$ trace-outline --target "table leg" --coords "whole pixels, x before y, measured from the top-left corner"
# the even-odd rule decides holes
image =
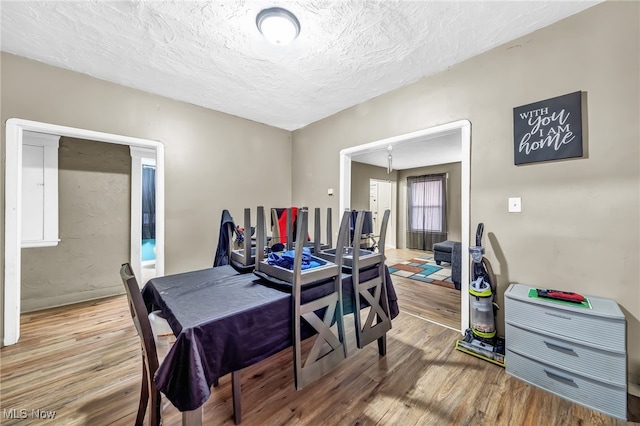
[[[201,426],[202,424],[203,411],[202,406],[194,410],[182,412],[182,426]]]

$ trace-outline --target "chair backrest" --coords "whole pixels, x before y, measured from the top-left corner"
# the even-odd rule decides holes
[[[352,271],[353,294],[354,300],[354,318],[355,322],[357,346],[361,349],[373,341],[384,337],[387,331],[391,329],[391,320],[389,314],[389,307],[386,289],[386,276],[384,248],[386,231],[389,218],[390,210],[385,210],[381,230],[379,248],[376,254],[368,255],[367,264],[372,261],[371,256],[375,256],[376,258],[378,272],[376,276],[364,282],[360,281],[361,266],[360,261],[360,250],[353,250]],[[365,218],[365,211],[360,211],[357,216],[355,227],[356,235],[360,235]],[[372,306],[368,313],[366,320],[362,321],[360,308],[362,303]]]
[[[373,227],[373,215],[371,211],[352,210],[351,215],[350,222],[351,246],[354,247],[364,248],[362,242],[363,239],[368,240],[373,239],[374,232]],[[361,212],[363,216],[363,221],[359,231],[356,230],[356,222]],[[367,246],[367,250],[375,248]],[[375,241],[372,245],[375,246]]]
[[[320,208],[315,208],[314,217],[314,233],[313,250],[315,254],[317,254],[324,250],[328,249],[332,247],[332,212],[331,207],[327,208],[326,231],[326,243],[323,244],[321,241],[321,217]]]
[[[344,324],[342,297],[342,254],[348,239],[348,212],[343,217],[338,238],[335,263],[337,264],[336,275],[333,279],[333,292],[322,297],[302,303],[302,252],[307,232],[308,211],[302,209],[298,215],[298,223],[295,260],[294,261],[294,279],[292,285],[294,360],[295,387],[299,390],[326,374],[346,359],[347,353]],[[315,334],[310,337],[314,346],[303,354],[302,342],[303,338],[302,320],[312,327]],[[331,327],[334,320],[336,327]]]
[[[386,242],[386,238],[388,225],[390,218],[391,211],[388,208],[383,215],[383,219],[381,224],[379,238],[377,244],[378,252],[384,256]]]
[[[286,208],[272,208],[271,211],[272,233],[272,243],[282,243],[286,245],[286,250],[292,250],[297,239],[296,233],[298,228],[298,214],[302,209],[307,210],[306,207],[290,207]],[[309,233],[305,232],[306,238],[305,245],[310,239]]]
[[[159,364],[157,351],[153,333],[147,310],[137,281],[129,263],[124,263],[120,269],[120,273],[126,292],[130,310],[135,327],[141,340],[143,363],[144,368],[143,373],[143,395],[145,386],[151,397],[150,424],[155,425],[160,423],[161,409],[161,403],[159,391],[156,388],[153,378]]]
[[[252,247],[251,218],[251,208],[244,208],[244,230],[242,236],[242,248],[238,248],[234,247],[232,236],[235,235],[239,237],[240,235],[237,229],[234,226],[233,230],[229,230],[229,264],[240,273],[247,273],[253,270],[255,262],[255,251]]]
[[[297,219],[298,209],[297,207],[291,207],[287,208],[272,208],[271,211],[272,233],[272,243],[280,243],[287,244],[287,250],[291,249],[293,245],[293,226]]]

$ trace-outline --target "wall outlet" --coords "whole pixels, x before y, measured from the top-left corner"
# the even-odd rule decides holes
[[[510,197],[508,200],[508,211],[511,212],[520,212],[522,211],[521,204],[521,197]]]

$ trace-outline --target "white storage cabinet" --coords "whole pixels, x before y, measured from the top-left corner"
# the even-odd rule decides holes
[[[58,224],[58,158],[59,136],[26,131],[23,133],[22,150],[22,163],[21,222],[21,244],[22,248],[35,247],[55,246],[59,243]]]
[[[625,421],[627,416],[626,323],[624,315],[615,301],[609,299],[587,296],[591,304],[591,309],[528,297],[530,286],[519,284],[511,284],[505,293],[505,315],[506,373],[569,400]]]

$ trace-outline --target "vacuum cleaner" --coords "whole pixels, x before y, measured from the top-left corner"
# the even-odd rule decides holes
[[[477,226],[476,239],[476,246],[469,248],[473,263],[472,278],[469,288],[470,304],[470,316],[471,328],[466,329],[464,339],[456,341],[456,349],[501,366],[505,367],[505,350],[504,339],[496,336],[495,313],[499,307],[494,301],[494,296],[496,289],[496,279],[489,261],[484,256],[484,248],[481,243],[484,226],[482,222]]]

